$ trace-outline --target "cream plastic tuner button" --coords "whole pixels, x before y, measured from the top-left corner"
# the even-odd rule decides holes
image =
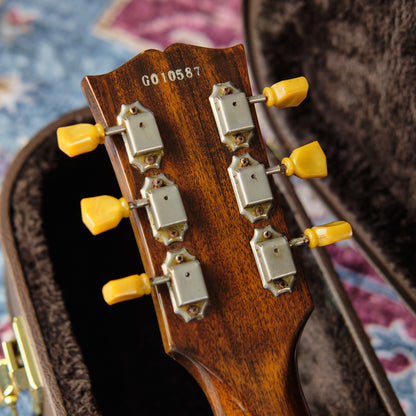
[[[306,145],[300,147],[294,150],[289,157],[283,159],[280,165],[266,169],[266,173],[269,175],[277,173],[283,173],[287,176],[295,175],[296,176],[303,179],[324,177],[327,176],[327,162],[325,154],[317,140]]]
[[[291,247],[306,244],[311,248],[322,247],[352,237],[352,229],[350,224],[345,221],[336,221],[324,225],[311,227],[305,230],[303,236],[291,240],[290,243]]]
[[[282,160],[282,164],[285,165],[285,173],[288,177],[293,174],[303,179],[308,178],[315,178],[327,176],[327,163],[326,156],[317,140],[306,145],[300,147],[294,150],[289,157]]]
[[[266,98],[266,105],[269,107],[274,106],[278,108],[294,107],[300,105],[304,100],[306,98],[309,86],[306,79],[304,76],[281,81],[269,87],[264,88],[263,94]]]
[[[129,216],[129,204],[125,198],[118,199],[107,195],[97,196],[98,197],[85,198],[81,200],[81,208],[82,220],[93,235],[96,235],[114,228],[120,223],[121,219]]]
[[[94,125],[86,123],[83,123],[59,128],[57,129],[58,146],[64,153],[71,157],[77,156],[81,154],[90,152],[96,149],[99,144],[104,144],[105,136],[117,135],[125,132],[125,127],[118,125],[106,128],[99,124],[98,123]]]
[[[325,225],[317,226],[309,228],[305,230],[304,234],[308,239],[308,245],[310,248],[319,247],[325,246],[342,240],[347,239],[352,237],[352,230],[351,226],[348,222],[344,221],[336,221]]]
[[[81,206],[82,220],[93,235],[96,235],[117,227],[122,219],[129,216],[130,210],[135,210],[141,208],[146,208],[146,209],[153,235],[156,239],[166,245],[172,244],[177,241],[183,241],[184,235],[188,227],[186,214],[178,186],[163,175],[159,174],[151,177],[146,177],[141,192],[143,198],[128,201],[124,198],[118,199],[109,195],[98,196],[81,200]]]
[[[72,157],[95,150],[99,144],[103,144],[105,139],[105,129],[99,124],[94,125],[85,123],[58,128],[57,133],[58,143],[59,149],[69,156]]]
[[[165,276],[150,278],[145,273],[133,275],[119,279],[110,281],[105,284],[102,289],[103,298],[107,304],[111,305],[125,301],[135,299],[151,293],[151,286],[166,283],[171,279]]]

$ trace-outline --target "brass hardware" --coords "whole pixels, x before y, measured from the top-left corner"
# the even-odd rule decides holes
[[[16,404],[20,391],[29,389],[32,397],[32,405],[34,414],[38,415],[42,414],[43,408],[43,389],[39,371],[36,363],[34,354],[31,348],[23,317],[19,316],[14,318],[12,324],[16,340],[2,342],[2,348],[5,358],[0,360],[0,407],[8,406],[13,416],[17,415]]]

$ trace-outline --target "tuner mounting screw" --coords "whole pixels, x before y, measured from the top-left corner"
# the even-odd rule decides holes
[[[138,108],[136,107],[131,107],[129,110],[129,112],[133,115],[137,114],[138,112]]]
[[[174,229],[173,229],[169,231],[169,238],[174,239],[172,238],[176,238],[180,235],[179,234],[178,230]]]
[[[232,93],[232,91],[231,87],[227,86],[221,88],[221,95],[226,96],[224,95],[228,95]]]
[[[161,188],[164,184],[162,180],[159,178],[157,178],[152,181],[152,188],[155,189]]]
[[[250,163],[248,158],[244,157],[240,159],[240,166],[243,167],[247,167],[249,164]]]
[[[184,256],[180,254],[176,255],[175,258],[176,262],[180,264],[181,263],[184,261]]]
[[[268,230],[267,230],[263,232],[263,237],[266,239],[270,239],[272,236],[272,232]]]
[[[240,145],[245,142],[245,138],[243,134],[239,133],[235,136],[234,141],[236,145]]]
[[[284,280],[280,280],[277,284],[277,285],[280,289],[284,289],[288,286],[286,281]]]
[[[200,309],[198,305],[193,304],[189,306],[186,311],[187,313],[190,317],[194,317],[198,315],[200,311]]]
[[[154,155],[147,155],[144,160],[144,161],[146,165],[150,165],[154,164],[156,159]]]
[[[263,207],[259,206],[258,208],[257,206],[254,212],[256,216],[260,216],[264,214],[264,210]]]

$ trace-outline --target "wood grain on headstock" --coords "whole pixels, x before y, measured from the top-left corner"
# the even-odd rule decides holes
[[[210,306],[205,318],[199,321],[186,323],[173,312],[167,286],[153,288],[152,294],[166,351],[190,371],[203,388],[216,415],[301,415],[307,413],[298,384],[295,360],[295,352],[298,336],[312,309],[312,301],[305,281],[299,266],[293,293],[275,297],[267,290],[263,289],[250,244],[254,228],[272,224],[276,230],[289,235],[276,193],[270,220],[252,224],[240,214],[227,171],[233,154],[220,140],[208,99],[214,84],[230,81],[249,96],[251,92],[244,51],[241,45],[226,49],[218,50],[177,44],[163,52],[152,50],[146,51],[111,73],[99,76],[87,76],[81,84],[96,121],[107,127],[116,125],[116,118],[122,104],[129,104],[138,100],[154,113],[165,148],[160,170],[142,173],[130,166],[121,136],[106,137],[106,144],[123,196],[129,200],[141,198],[140,191],[145,177],[161,172],[178,185],[187,214],[189,227],[183,243],[176,243],[167,248],[153,237],[145,210],[132,210],[130,217],[146,272],[150,276],[160,275],[167,251],[185,246],[201,263],[210,299]],[[267,166],[267,159],[258,127],[249,150],[253,157]],[[190,68],[193,76],[171,81],[167,78],[168,71],[180,69],[185,73],[185,68]],[[158,74],[159,83],[144,86],[142,75]],[[133,325],[140,325],[140,317],[130,317]],[[252,109],[253,117],[257,127],[257,119]]]

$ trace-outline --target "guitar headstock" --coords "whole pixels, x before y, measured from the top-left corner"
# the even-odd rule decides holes
[[[241,45],[225,49],[212,49],[176,44],[163,51],[150,50],[140,54],[119,68],[105,75],[84,77],[82,87],[98,126],[89,126],[88,141],[77,141],[76,145],[90,150],[104,140],[123,195],[121,199],[106,197],[106,201],[94,199],[84,202],[83,216],[91,231],[113,228],[123,217],[129,216],[147,276],[131,276],[118,282],[110,282],[103,293],[110,303],[151,292],[166,351],[185,366],[195,377],[206,393],[216,414],[273,414],[302,414],[306,411],[299,394],[294,358],[296,342],[313,306],[307,284],[291,247],[300,244],[323,245],[351,232],[344,223],[334,223],[329,227],[311,229],[300,238],[291,241],[276,191],[268,175],[281,171],[303,177],[326,175],[325,157],[316,142],[292,155],[275,168],[265,168],[268,163],[253,103],[263,101],[283,107],[297,105],[305,98],[307,89],[304,78],[287,81],[264,91],[264,96],[252,97],[244,51]]]

